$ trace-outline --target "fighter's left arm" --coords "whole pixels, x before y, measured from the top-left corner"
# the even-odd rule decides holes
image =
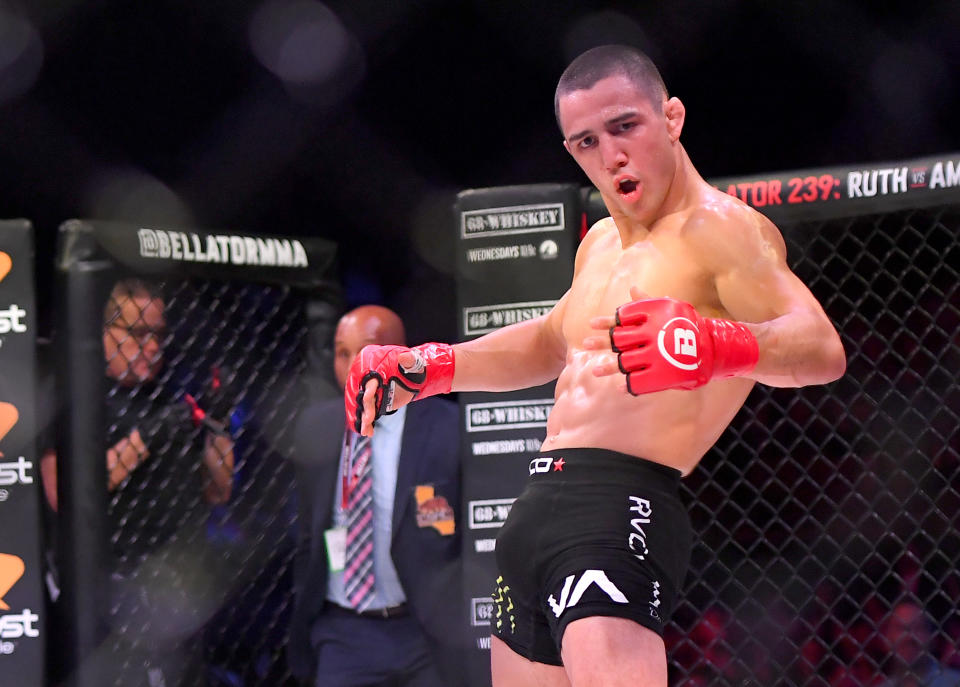
[[[810,291],[790,269],[786,260],[786,248],[781,234],[768,219],[756,212],[744,210],[714,217],[707,228],[711,238],[706,244],[720,306],[733,319],[744,323],[757,339],[760,354],[756,366],[747,376],[769,386],[790,387],[827,383],[840,377],[846,369],[846,356],[839,336],[820,304]]]

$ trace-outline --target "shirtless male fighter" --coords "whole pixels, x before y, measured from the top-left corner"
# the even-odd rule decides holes
[[[555,108],[566,148],[601,193],[611,216],[594,224],[578,248],[572,285],[550,313],[460,344],[364,348],[353,363],[345,393],[348,420],[363,434],[371,434],[375,418],[414,399],[449,391],[507,391],[558,380],[541,454],[530,463],[530,480],[498,536],[496,551],[500,575],[494,597],[498,613],[490,649],[495,687],[543,685],[667,686],[667,667],[661,629],[676,602],[689,560],[692,532],[677,492],[679,478],[692,470],[737,413],[755,382],[782,388],[835,381],[845,371],[845,356],[838,334],[814,297],[787,267],[783,237],[767,218],[703,181],[679,141],[685,117],[684,104],[668,95],[657,69],[645,55],[624,46],[603,46],[584,53],[568,66],[556,89]]]

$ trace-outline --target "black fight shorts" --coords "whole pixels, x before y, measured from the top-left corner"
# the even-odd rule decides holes
[[[530,462],[530,482],[515,502],[496,540],[496,559],[500,574],[494,594],[493,633],[518,654],[537,662],[561,666],[560,650],[564,630],[571,621],[592,616],[610,616],[630,619],[662,636],[663,625],[673,611],[689,562],[693,536],[688,515],[677,494],[681,472],[663,465],[612,451],[596,449],[563,449],[541,453]]]

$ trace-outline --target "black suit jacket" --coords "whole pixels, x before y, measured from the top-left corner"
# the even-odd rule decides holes
[[[402,437],[394,505],[391,555],[411,611],[424,629],[440,669],[453,685],[461,681],[449,671],[462,666],[460,658],[466,635],[466,605],[463,600],[460,555],[461,540],[459,442],[459,413],[455,403],[430,397],[408,405]],[[328,562],[323,531],[331,527],[345,420],[343,401],[337,398],[307,406],[299,416],[295,438],[295,459],[300,516],[300,532],[294,578],[295,601],[288,650],[291,671],[300,678],[313,679],[316,666],[309,634],[315,622],[322,622],[326,601]],[[428,485],[455,510],[455,533],[442,536],[433,526],[418,527],[415,487]]]

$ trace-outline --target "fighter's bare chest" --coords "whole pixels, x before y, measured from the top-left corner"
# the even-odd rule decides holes
[[[681,241],[644,241],[625,249],[618,246],[592,251],[572,283],[564,318],[564,329],[569,341],[589,333],[589,320],[594,317],[613,314],[617,307],[631,300],[631,287],[635,287],[649,297],[670,297],[688,302],[699,308],[711,308],[717,300],[714,278],[701,264],[689,247]]]

